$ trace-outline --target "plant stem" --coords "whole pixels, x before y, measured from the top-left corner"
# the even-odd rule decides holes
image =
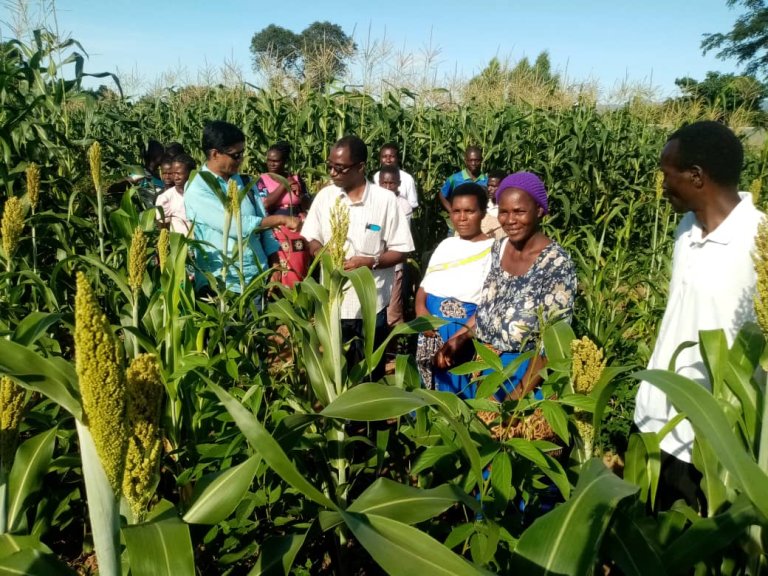
[[[83,476],[85,484],[89,517],[100,574],[104,576],[120,576],[121,572],[120,551],[120,529],[118,500],[112,490],[104,470],[97,454],[95,445],[89,429],[80,421],[76,419],[76,425],[80,446]]]
[[[99,240],[99,248],[100,258],[103,264],[105,262],[104,243],[104,230],[103,207],[103,194],[100,186],[96,191],[97,193],[97,204],[98,222],[99,230],[98,234]]]

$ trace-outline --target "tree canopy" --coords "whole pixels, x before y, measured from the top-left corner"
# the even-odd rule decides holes
[[[351,37],[347,35],[339,25],[326,21],[315,21],[298,34],[272,23],[252,36],[250,50],[253,57],[253,69],[258,72],[267,72],[277,70],[297,79],[307,81],[315,87],[322,87],[345,72],[348,58],[356,52],[357,47]]]
[[[727,5],[732,7],[738,4],[742,5],[747,9],[746,13],[739,17],[730,31],[726,33],[719,33],[705,34],[701,46],[705,54],[711,50],[720,49],[716,56],[721,59],[735,58],[740,65],[745,65],[745,73],[750,74],[760,73],[764,76],[768,75],[768,7],[765,0],[727,0]]]
[[[701,100],[713,107],[728,111],[733,111],[740,108],[750,111],[758,111],[762,102],[768,95],[768,87],[752,76],[746,75],[739,75],[709,71],[701,82],[689,77],[677,78],[674,83],[680,88],[684,98]]]

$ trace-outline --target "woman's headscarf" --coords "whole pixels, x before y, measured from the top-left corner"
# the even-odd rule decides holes
[[[545,186],[541,179],[533,173],[529,172],[516,172],[506,177],[502,180],[496,193],[496,201],[498,202],[502,194],[506,189],[513,188],[521,190],[527,193],[543,210],[544,215],[548,213],[548,198]]]

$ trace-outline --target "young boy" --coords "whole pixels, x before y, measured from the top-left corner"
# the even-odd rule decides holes
[[[156,206],[162,208],[163,214],[158,218],[161,226],[170,227],[170,231],[188,235],[190,227],[186,217],[184,201],[184,189],[192,171],[196,169],[196,162],[192,157],[186,154],[180,154],[172,162],[168,172],[172,179],[173,185],[160,195],[156,201]]]
[[[393,192],[397,198],[398,206],[410,225],[413,209],[409,201],[400,194],[399,189],[401,183],[400,176],[400,171],[397,165],[383,165],[378,173],[379,177],[379,186]],[[395,266],[395,275],[393,283],[390,301],[387,310],[387,322],[390,328],[404,321],[403,267],[402,263]]]
[[[380,166],[393,166],[398,168],[400,184],[399,187],[399,196],[407,200],[414,211],[418,206],[418,196],[414,178],[400,167],[399,162],[399,148],[397,144],[393,142],[389,142],[380,148]],[[379,184],[380,172],[376,172],[373,177],[374,183]]]
[[[507,174],[503,171],[496,170],[489,171],[487,187],[489,201],[486,214],[481,223],[481,229],[484,233],[497,239],[501,239],[506,235],[498,220],[498,208],[495,196],[501,181]]]
[[[160,165],[160,174],[164,187],[164,191],[174,186],[174,179],[173,166],[174,157],[167,153],[163,155]]]

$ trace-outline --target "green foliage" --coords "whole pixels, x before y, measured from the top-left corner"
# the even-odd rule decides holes
[[[266,90],[188,87],[136,102],[85,94],[48,61],[57,44],[39,34],[34,45],[6,44],[0,80],[6,123],[0,131],[0,178],[7,194],[20,195],[25,166],[32,159],[41,166],[40,208],[26,217],[13,266],[0,275],[0,370],[26,389],[29,403],[9,479],[0,479],[6,533],[0,536],[0,571],[48,574],[67,573],[93,551],[112,545],[111,556],[99,564],[103,573],[297,573],[495,573],[588,572],[611,562],[627,574],[672,573],[746,565],[756,557],[756,525],[764,526],[764,392],[752,379],[765,342],[758,333],[745,331],[730,349],[714,333],[703,336],[708,365],[716,383],[714,400],[686,391],[701,440],[699,454],[716,510],[702,519],[683,508],[650,517],[643,506],[656,494],[658,438],[631,439],[624,482],[591,461],[577,430],[576,410],[590,414],[603,449],[628,430],[634,382],[625,372],[646,364],[663,306],[674,217],[654,184],[658,153],[669,126],[635,107],[603,111],[587,104],[543,109],[522,101],[489,107],[466,102],[442,108],[427,106],[423,96],[396,89],[379,99],[360,92],[303,90],[289,95]],[[134,192],[96,199],[85,154],[94,139],[102,143],[103,182],[118,178],[151,124],[162,141],[177,140],[195,150],[204,120],[215,116],[240,125],[247,134],[248,170],[256,176],[268,144],[283,138],[294,144],[293,162],[315,192],[328,180],[324,165],[331,142],[347,132],[359,133],[373,150],[392,138],[402,142],[403,165],[414,173],[422,198],[413,225],[420,264],[445,233],[435,196],[443,178],[454,171],[468,143],[483,145],[487,167],[534,170],[546,181],[553,207],[546,231],[568,249],[578,266],[580,288],[573,326],[551,325],[542,337],[549,363],[542,372],[544,400],[464,401],[451,394],[421,389],[412,357],[398,356],[394,373],[375,383],[369,375],[388,345],[374,348],[375,287],[368,269],[344,273],[321,261],[321,280],[310,278],[290,289],[269,285],[266,271],[234,295],[215,285],[212,300],[196,299],[186,268],[193,241],[174,233],[163,269],[156,263],[154,212],[140,212]],[[163,387],[161,464],[151,475],[148,520],[140,524],[104,490],[93,490],[100,463],[85,428],[72,341],[75,272],[85,273],[124,360],[141,352],[160,358]],[[608,367],[587,395],[573,391],[570,342],[578,335],[588,335],[604,349]],[[355,366],[346,364],[338,304],[349,289],[362,300],[366,358]],[[146,273],[129,287],[129,251],[135,229],[147,235]],[[551,441],[502,434],[537,416],[555,430]],[[765,175],[768,153],[749,154],[745,184]],[[458,369],[470,373],[499,365],[498,357],[478,346],[478,360]],[[399,326],[389,338],[412,335],[436,325],[422,318]],[[535,65],[520,64],[518,74],[535,69],[555,82],[543,56]],[[478,382],[491,392],[502,377],[497,373]],[[274,291],[264,311],[254,304],[269,287]],[[688,385],[662,374],[663,385],[684,390]],[[37,259],[29,236],[33,226],[37,235]]]
[[[717,58],[724,59],[735,58],[739,64],[746,64],[745,70],[748,75],[759,73],[765,75],[768,70],[768,8],[763,0],[727,0],[728,6],[743,5],[747,12],[739,17],[731,30],[726,33],[717,33],[705,34],[701,46],[704,53],[716,49],[720,50],[717,54]]]

